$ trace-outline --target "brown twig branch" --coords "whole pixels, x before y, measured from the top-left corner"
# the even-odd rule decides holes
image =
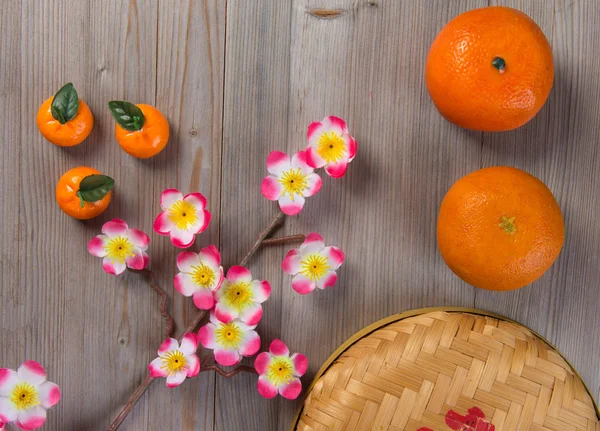
[[[116,431],[151,384],[156,379],[148,375],[141,383],[118,414],[110,425],[107,431]],[[265,230],[260,234],[252,247],[240,263],[241,266],[245,266],[268,236],[280,225],[284,219],[284,215],[280,210]],[[186,332],[194,332],[200,323],[209,312],[201,310],[194,317],[192,321],[178,339],[180,343]],[[243,371],[249,371],[244,369],[249,367],[242,366],[238,372],[237,368],[228,373],[219,368],[220,372],[215,369],[214,371],[222,375],[235,372],[233,375]],[[159,287],[160,290],[164,291]]]
[[[264,240],[278,227],[284,218],[284,213],[280,211],[278,213],[268,226],[259,236],[252,247],[246,255],[242,260],[239,265],[241,266],[245,266],[261,245]]]
[[[202,361],[201,366],[200,372],[213,371],[222,376],[226,378],[230,378],[242,372],[247,372],[257,374],[257,373],[254,367],[242,365],[239,365],[229,371],[224,370],[215,363],[213,357],[207,357]]]
[[[292,235],[274,238],[266,239],[263,241],[263,245],[276,245],[292,243],[302,242],[306,239],[305,235],[301,234],[295,234],[297,235]]]
[[[165,319],[164,337],[167,338],[171,336],[173,330],[174,324],[173,318],[169,314],[167,309],[168,301],[168,297],[166,291],[158,285],[155,281],[154,274],[151,270],[147,269],[137,270],[129,269],[129,271],[147,276],[151,288],[156,291],[159,296],[160,300],[159,305],[160,315]]]

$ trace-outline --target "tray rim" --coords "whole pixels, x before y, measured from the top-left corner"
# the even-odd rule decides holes
[[[443,306],[445,307],[430,307],[414,309],[391,315],[376,321],[363,328],[352,335],[336,348],[319,369],[303,394],[300,406],[298,408],[289,431],[295,431],[303,411],[306,398],[317,382],[331,366],[335,360],[362,338],[389,324],[408,318],[436,311],[451,312],[459,312],[491,317],[499,319],[525,327],[533,334],[538,337],[557,352],[573,370],[575,374],[579,378],[591,399],[598,418],[600,420],[600,410],[596,401],[589,388],[577,370],[565,356],[551,343],[547,339],[528,327],[519,322],[502,315],[479,309],[464,307]]]

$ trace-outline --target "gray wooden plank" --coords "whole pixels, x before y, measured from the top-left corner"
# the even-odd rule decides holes
[[[60,384],[64,397],[49,416],[47,429],[103,429],[115,408],[140,380],[130,370],[148,362],[153,354],[147,347],[158,342],[160,319],[156,311],[156,296],[138,276],[130,275],[117,279],[104,274],[98,261],[86,253],[86,242],[98,232],[103,222],[117,215],[148,231],[152,219],[153,203],[144,197],[154,194],[157,188],[151,178],[144,178],[145,167],[121,151],[114,138],[114,123],[107,111],[106,103],[109,98],[122,98],[155,103],[157,1],[146,2],[143,8],[132,2],[45,2],[23,1],[20,15],[22,50],[20,69],[21,77],[21,115],[20,160],[12,160],[20,166],[18,200],[21,227],[19,239],[19,275],[9,285],[20,300],[8,310],[8,329],[15,331],[14,345],[21,345],[20,349],[11,350],[3,365],[14,366],[27,358],[36,359],[48,367],[50,378]],[[76,148],[60,149],[45,141],[38,132],[33,119],[41,102],[68,81],[72,81],[95,115],[95,126],[88,140]],[[83,223],[69,218],[58,209],[54,201],[54,186],[61,174],[71,168],[83,164],[93,166],[115,178],[117,183],[115,197],[107,213],[93,221]],[[140,418],[138,423],[145,423],[145,407],[143,402],[132,416]]]
[[[223,134],[223,152],[221,216],[221,251],[225,267],[239,263],[258,235],[279,210],[270,202],[265,201],[260,194],[260,184],[266,172],[265,161],[269,151],[276,146],[284,145],[287,138],[290,28],[291,3],[274,0],[259,2],[249,2],[245,0],[228,0],[227,5],[227,21]],[[276,429],[280,400],[263,400],[256,390],[257,377],[243,373],[232,379],[217,378],[215,430],[235,430],[240,429],[259,430]],[[282,294],[279,281],[281,250],[264,250],[248,265],[254,277],[271,281],[273,290],[270,300],[264,306],[264,316],[258,328],[265,349],[271,339],[280,335]]]
[[[552,45],[555,65],[554,87],[545,106],[535,118],[525,126],[514,131],[500,134],[484,134],[482,165],[510,165],[523,169],[544,181],[553,192],[562,210],[565,221],[565,245],[556,263],[542,278],[530,285],[514,292],[498,293],[477,290],[476,306],[506,315],[530,327],[549,339],[567,358],[581,374],[596,398],[600,399],[600,358],[594,353],[600,351],[600,317],[597,292],[600,279],[600,232],[597,228],[600,197],[597,192],[600,186],[600,152],[595,131],[600,125],[596,107],[600,89],[593,71],[600,67],[596,53],[599,47],[597,37],[590,37],[595,31],[600,11],[595,3],[582,1],[576,2],[562,1],[544,2],[501,1],[497,3],[522,10],[538,23]]]
[[[219,236],[220,185],[223,85],[223,74],[225,31],[225,3],[219,0],[200,2],[189,0],[178,2],[178,8],[169,2],[160,2],[158,14],[157,85],[157,106],[169,115],[171,127],[171,140],[165,160],[156,160],[152,166],[152,175],[156,178],[155,193],[169,187],[179,188],[183,193],[199,191],[205,195],[213,218],[208,230],[197,238],[192,250],[196,251],[209,244],[218,244]],[[148,395],[148,423],[159,429],[182,430],[213,430],[215,374],[211,372],[200,374],[198,378],[189,380],[176,389],[168,389],[162,381],[155,383]],[[177,254],[182,251],[172,246],[169,238],[154,235],[160,261],[155,266],[161,275],[162,285],[167,288],[172,298],[172,311],[178,325],[177,335],[191,321],[197,310],[192,301],[176,292],[173,287],[173,277],[177,271],[175,264]],[[142,364],[138,364],[137,373],[141,378],[147,374]],[[161,342],[154,339],[149,350],[156,350]]]

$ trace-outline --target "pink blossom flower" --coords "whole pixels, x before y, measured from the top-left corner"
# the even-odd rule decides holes
[[[215,314],[218,319],[224,323],[228,323],[233,320],[238,319],[242,322],[248,325],[254,325],[258,324],[262,316],[262,303],[266,301],[269,297],[271,292],[271,285],[265,280],[253,280],[250,271],[244,267],[240,266],[233,266],[228,271],[225,279],[220,289],[216,291],[217,302],[215,309]]]
[[[198,340],[194,333],[188,332],[184,334],[180,345],[175,338],[169,338],[164,341],[158,351],[159,356],[152,361],[148,366],[149,371],[151,376],[155,378],[160,377],[166,377],[166,386],[170,388],[180,385],[187,378],[195,377],[200,371],[200,362],[196,353],[198,346]]]
[[[316,287],[323,289],[335,285],[337,278],[336,270],[341,266],[344,261],[344,253],[338,248],[333,246],[325,247],[322,237],[317,233],[310,233],[302,245],[297,249],[290,250],[282,263],[282,267],[283,271],[294,276],[292,280],[292,286],[295,291],[301,294],[307,294],[313,291]]]
[[[284,153],[277,151],[272,151],[267,158],[267,170],[271,174],[264,178],[261,187],[261,192],[266,199],[273,200],[278,200],[282,212],[288,215],[296,215],[301,211],[305,202],[305,198],[314,195],[320,190],[322,183],[320,176],[314,173],[314,169],[307,164],[307,156],[305,151],[301,151],[297,153],[291,158]]]
[[[171,241],[176,247],[183,248],[189,247],[194,243],[195,235],[204,231],[208,226],[212,215],[205,209],[207,202],[205,197],[200,193],[190,193],[184,196],[177,189],[166,189],[161,195],[161,200],[160,204],[163,211],[157,217],[154,222],[153,228],[158,234],[166,236],[170,235]]]
[[[17,371],[5,368],[0,368],[0,422],[7,423],[15,421],[16,426],[24,430],[32,430],[40,428],[46,422],[46,410],[50,408],[59,402],[61,395],[59,387],[54,383],[47,381],[45,369],[37,362],[29,360],[22,364]]]
[[[307,157],[307,162],[313,169],[324,167],[327,174],[334,178],[339,178],[345,175],[348,163],[354,159],[357,149],[357,142],[349,133],[345,121],[335,116],[325,117],[321,122],[314,122],[309,125],[307,133],[308,145],[306,149]]]
[[[212,309],[215,303],[214,292],[220,288],[224,278],[220,254],[215,246],[211,245],[202,249],[199,253],[189,252],[183,252],[178,255],[177,260],[177,265],[180,271],[174,278],[174,288],[186,297],[192,296],[195,306],[200,309],[207,310]]]
[[[105,223],[102,227],[102,234],[95,237],[88,243],[88,252],[94,256],[103,258],[103,268],[108,274],[118,275],[124,272],[127,267],[132,269],[139,270],[146,268],[149,263],[149,258],[146,253],[150,240],[148,236],[140,230],[128,227],[127,223],[119,219],[114,219]]]
[[[259,375],[257,387],[260,394],[266,398],[274,398],[279,392],[284,398],[291,399],[296,399],[302,390],[302,386],[299,378],[306,372],[308,365],[308,360],[305,355],[296,353],[291,355],[286,345],[281,341],[277,339],[272,341],[269,347],[269,352],[262,352],[256,358],[254,366]]]
[[[256,325],[248,325],[238,320],[233,320],[228,323],[224,323],[217,319],[215,314],[211,311],[210,322],[199,329],[198,336],[199,341],[205,349],[213,349],[216,362],[224,366],[232,366],[238,364],[241,360],[243,356],[252,356],[257,353],[260,347],[260,338],[258,334],[255,330]]]

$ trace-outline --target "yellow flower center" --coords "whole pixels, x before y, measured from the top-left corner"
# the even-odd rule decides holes
[[[127,257],[134,256],[133,250],[134,246],[132,242],[126,237],[119,236],[111,239],[109,241],[105,248],[107,255],[113,262],[116,261],[123,263]]]
[[[178,350],[172,350],[162,357],[162,361],[161,368],[169,372],[170,375],[181,370],[186,366],[186,361],[184,356],[182,352]]]
[[[317,152],[327,163],[339,161],[343,156],[346,150],[346,145],[343,139],[339,135],[334,132],[323,133],[318,142],[317,147]]]
[[[307,180],[307,175],[303,173],[300,168],[295,169],[291,169],[283,172],[278,180],[283,186],[284,190],[283,194],[288,193],[293,201],[295,193],[301,195],[308,185]]]
[[[277,358],[272,362],[267,371],[267,377],[273,385],[278,386],[283,383],[287,383],[291,381],[293,377],[293,369],[291,359],[282,357],[283,358]]]
[[[306,276],[312,281],[317,280],[323,277],[331,267],[328,263],[328,259],[318,254],[313,254],[308,256],[303,260],[301,262],[301,269],[300,273]]]
[[[232,307],[240,311],[244,309],[251,304],[254,296],[249,283],[245,282],[237,282],[239,283],[230,284],[224,288],[224,292],[223,295],[227,304]]]
[[[191,203],[181,200],[179,200],[169,207],[168,212],[168,216],[171,221],[175,224],[177,228],[185,230],[190,226],[196,223],[197,219],[197,213],[195,207]]]
[[[201,287],[206,288],[210,288],[215,280],[215,273],[210,267],[203,263],[199,263],[201,264],[192,267],[192,279],[195,284]]]
[[[37,389],[32,385],[28,383],[24,382],[17,385],[13,390],[10,397],[10,401],[11,401],[16,410],[26,410],[36,405],[40,404]]]
[[[231,323],[226,324],[220,324],[215,333],[216,342],[223,347],[228,348],[232,348],[237,349],[242,340],[243,333],[237,324]]]

